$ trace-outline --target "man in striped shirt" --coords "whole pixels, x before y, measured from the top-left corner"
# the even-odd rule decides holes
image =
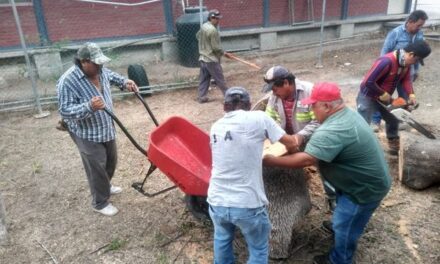
[[[103,67],[103,64],[111,60],[102,53],[98,45],[94,43],[87,43],[79,49],[75,58],[75,64],[62,75],[58,81],[57,86],[58,101],[60,114],[67,125],[69,133],[79,150],[86,173],[92,196],[92,205],[95,211],[108,216],[115,215],[119,210],[107,201],[111,194],[121,193],[122,188],[110,185],[116,167],[117,155],[114,124],[110,116],[105,113],[103,109],[113,110],[111,91],[111,85],[117,85],[121,89],[126,89],[130,91],[138,91],[137,85],[132,81]]]
[[[408,104],[415,104],[416,102],[412,84],[412,80],[410,71],[411,65],[418,63],[424,65],[423,60],[430,54],[431,49],[425,41],[417,41],[406,46],[405,48],[396,50],[378,58],[374,63],[372,67],[365,76],[360,86],[360,90],[357,99],[357,110],[366,121],[370,125],[372,113],[378,110],[384,119],[386,126],[386,136],[388,140],[389,153],[397,156],[399,148],[398,123],[397,119],[391,119],[386,117],[386,109],[380,107],[380,103],[387,105],[391,103],[391,96],[394,92],[398,84],[401,84],[403,88],[408,95]]]
[[[270,92],[267,105],[265,110],[266,114],[276,121],[289,135],[295,135],[298,145],[298,150],[304,149],[307,141],[309,140],[313,132],[319,127],[319,123],[316,121],[315,116],[310,106],[301,104],[301,100],[311,95],[313,83],[300,80],[293,75],[289,70],[282,66],[277,65],[271,68],[267,71],[264,77],[265,84],[263,88],[263,92]],[[333,210],[336,205],[336,196],[333,185],[323,180],[324,191],[325,190],[330,210]]]

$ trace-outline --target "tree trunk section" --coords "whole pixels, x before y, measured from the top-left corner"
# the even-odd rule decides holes
[[[426,138],[425,136],[413,133],[401,132],[400,135],[399,169],[399,181],[411,188],[419,190],[424,189],[440,182],[440,166],[438,165],[440,161],[440,140]]]
[[[270,204],[268,208],[269,216],[272,226],[272,230],[270,236],[270,249],[269,253],[271,258],[276,259],[283,259],[289,257],[289,251],[293,246],[295,228],[304,218],[311,208],[311,201],[304,171],[303,169],[291,169],[272,167],[263,167],[263,177],[265,185],[265,190]]]

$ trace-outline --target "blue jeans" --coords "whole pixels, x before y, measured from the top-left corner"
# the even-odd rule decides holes
[[[369,125],[371,122],[371,118],[373,113],[379,111],[384,119],[385,123],[386,133],[386,138],[391,139],[399,138],[398,133],[398,127],[399,123],[397,119],[386,118],[386,115],[381,113],[388,111],[382,108],[375,99],[371,98],[359,93],[356,100],[357,104],[357,111],[367,122]]]
[[[233,243],[236,226],[240,229],[247,243],[249,254],[249,258],[247,263],[257,264],[262,263],[268,263],[269,237],[271,226],[266,207],[252,208],[239,208],[215,206],[209,205],[209,213],[214,226],[214,264],[234,264]]]
[[[335,237],[335,243],[330,253],[330,261],[335,264],[351,264],[358,241],[374,211],[379,206],[381,201],[374,202],[366,204],[357,204],[351,201],[346,195],[338,193],[337,196],[337,205],[332,217],[333,228]]]

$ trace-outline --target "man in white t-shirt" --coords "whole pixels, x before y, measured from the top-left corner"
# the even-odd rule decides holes
[[[295,151],[297,147],[294,137],[289,135],[271,118],[261,111],[250,111],[250,97],[247,91],[241,87],[231,87],[225,92],[224,105],[225,115],[213,124],[210,134],[210,140],[213,164],[208,194],[209,212],[214,225],[214,263],[234,263],[233,244],[234,235],[236,227],[240,229],[248,245],[249,255],[248,263],[268,263],[268,249],[271,226],[266,208],[268,201],[265,193],[262,175],[262,160],[263,146],[265,139],[269,139],[272,143],[279,141],[289,150]]]

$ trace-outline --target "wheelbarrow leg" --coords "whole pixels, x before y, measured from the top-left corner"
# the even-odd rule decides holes
[[[144,190],[143,187],[148,177],[154,172],[157,167],[153,164],[151,164],[149,169],[142,183],[140,182],[134,182],[132,185],[133,188],[145,196],[149,197],[153,197],[160,194],[164,193],[173,189],[177,187],[176,185],[172,186],[157,192],[153,193],[149,193]]]

